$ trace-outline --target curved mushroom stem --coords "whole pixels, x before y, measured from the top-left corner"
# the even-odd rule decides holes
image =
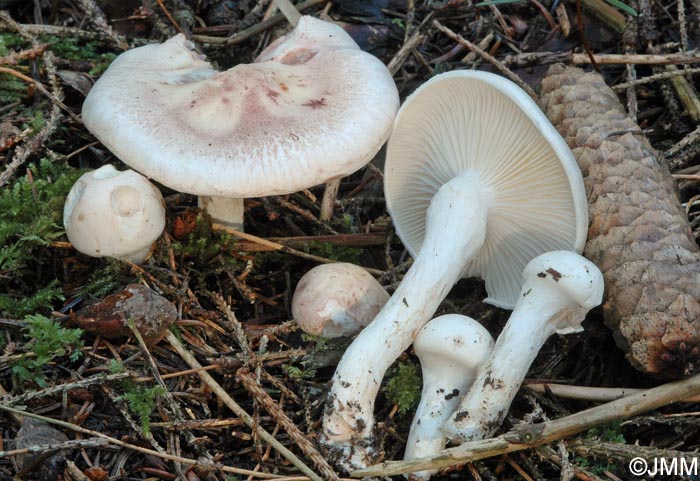
[[[214,196],[198,196],[198,203],[199,207],[205,210],[212,220],[216,222],[242,232],[244,231],[244,203],[242,198],[233,198]]]
[[[425,239],[415,262],[389,301],[371,323],[362,331],[345,352],[334,375],[324,414],[321,442],[336,465],[348,471],[367,466],[375,457],[372,434],[374,402],[385,372],[404,350],[408,348],[419,331],[432,316],[465,269],[469,261],[481,247],[485,241],[487,210],[483,190],[477,173],[464,172],[441,187],[433,197],[427,212]]]
[[[603,281],[601,272],[593,263],[573,252],[567,251],[553,251],[534,258],[526,267],[523,273],[523,285],[519,299],[508,322],[499,337],[488,361],[482,366],[474,383],[449,421],[443,426],[443,430],[449,439],[456,443],[482,439],[494,433],[501,424],[531,364],[536,357],[541,347],[553,333],[565,334],[582,330],[581,323],[589,310],[601,304],[603,292]]]

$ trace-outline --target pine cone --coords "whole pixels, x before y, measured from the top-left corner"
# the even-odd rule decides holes
[[[663,378],[676,378],[700,372],[700,252],[679,199],[674,180],[637,124],[627,116],[619,100],[600,75],[572,67],[554,65],[543,80],[540,106],[570,146],[583,173],[589,204],[590,225],[584,255],[598,265],[604,274],[606,285],[604,312],[605,323],[614,331],[615,342],[627,353],[627,357],[638,370]]]

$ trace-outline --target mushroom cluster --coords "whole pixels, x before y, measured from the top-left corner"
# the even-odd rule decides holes
[[[411,343],[424,324],[429,320],[454,284],[463,276],[479,276],[485,280],[489,303],[510,309],[517,303],[520,286],[518,280],[529,261],[541,253],[561,249],[581,252],[585,242],[587,226],[587,203],[582,177],[569,148],[532,99],[515,84],[496,75],[473,71],[455,71],[437,76],[418,88],[401,106],[389,141],[385,171],[385,198],[398,234],[414,257],[414,263],[387,304],[347,349],[335,371],[323,421],[322,442],[345,471],[363,467],[377,458],[372,431],[374,401],[386,370]]]
[[[194,50],[194,44],[179,35],[161,44],[148,45],[130,50],[119,56],[95,84],[84,102],[82,113],[85,126],[122,161],[141,173],[177,191],[203,196],[202,202],[215,219],[241,229],[243,221],[243,198],[291,193],[352,173],[366,164],[386,141],[399,105],[397,89],[387,68],[379,59],[361,50],[348,34],[337,25],[304,15],[291,33],[278,39],[265,49],[253,63],[239,65],[219,73]]]

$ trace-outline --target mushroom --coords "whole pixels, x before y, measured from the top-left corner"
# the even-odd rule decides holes
[[[421,399],[411,426],[406,445],[404,460],[430,456],[444,449],[447,439],[441,429],[444,423],[454,411],[472,383],[480,366],[485,363],[493,347],[494,342],[490,334],[481,324],[469,317],[456,314],[448,314],[433,319],[420,330],[413,344],[414,350],[421,363],[423,382]],[[409,479],[429,479],[437,470],[412,473]]]
[[[547,339],[554,333],[562,335],[582,331],[581,323],[590,309],[601,304],[604,288],[603,274],[592,262],[571,251],[554,251],[538,256],[529,262],[522,274],[522,286],[518,301],[487,362],[480,368],[476,379],[452,417],[443,428],[448,437],[454,442],[481,439],[490,435],[500,426],[532,362]]]
[[[371,159],[388,137],[399,103],[397,89],[388,70],[380,60],[362,51],[341,27],[304,15],[292,32],[274,42],[251,64],[241,64],[223,72],[216,72],[181,34],[161,44],[144,46],[122,53],[95,84],[85,100],[82,114],[85,125],[114,154],[131,167],[173,189],[202,196],[201,202],[217,220],[240,229],[243,221],[242,198],[291,193],[356,171]]]
[[[355,335],[373,319],[389,298],[388,294],[375,278],[361,267],[347,263],[333,263],[316,266],[305,274],[298,283],[292,301],[292,316],[304,332],[316,336],[330,338]]]
[[[388,146],[385,170],[385,197],[398,234],[416,260],[398,288],[376,318],[361,332],[346,351],[334,375],[323,422],[322,443],[344,469],[364,467],[375,458],[372,433],[374,400],[386,370],[413,340],[461,276],[481,276],[485,281],[489,304],[509,308],[515,304],[520,286],[517,280],[529,260],[541,253],[556,249],[573,249],[580,252],[585,242],[587,223],[586,198],[581,174],[568,147],[531,98],[515,84],[496,75],[477,71],[455,71],[434,77],[414,92],[400,109]]]
[[[93,257],[112,257],[128,260],[138,264],[144,261],[150,250],[151,245],[163,232],[165,225],[165,205],[160,191],[143,176],[131,170],[119,172],[112,165],[107,164],[94,171],[82,175],[71,188],[64,206],[63,221],[68,239],[78,251]]]

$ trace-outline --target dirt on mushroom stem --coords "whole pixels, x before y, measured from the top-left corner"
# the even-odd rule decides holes
[[[700,368],[700,251],[680,202],[673,178],[637,124],[627,116],[616,95],[597,73],[586,73],[580,69],[556,64],[542,82],[543,94],[540,105],[572,149],[584,176],[589,204],[590,225],[584,254],[603,271],[606,284],[606,298],[602,307],[606,323],[613,331],[615,339],[633,366],[642,371],[662,378],[676,378],[697,373]]]

